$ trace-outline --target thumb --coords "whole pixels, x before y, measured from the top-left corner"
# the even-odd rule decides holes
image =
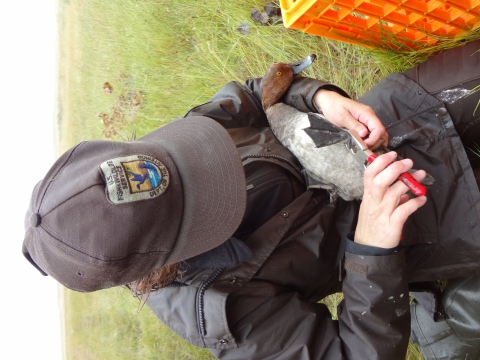
[[[343,119],[343,126],[348,130],[355,130],[362,138],[366,137],[369,133],[369,132],[366,126],[353,117],[350,112],[346,109]]]

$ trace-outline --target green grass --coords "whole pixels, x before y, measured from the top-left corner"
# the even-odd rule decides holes
[[[66,359],[90,360],[121,359],[159,359],[200,360],[213,358],[208,350],[195,347],[188,344],[182,339],[163,325],[153,314],[147,306],[140,308],[138,301],[134,300],[128,291],[122,288],[113,289],[84,294],[70,291],[64,291],[65,313]]]
[[[283,25],[269,26],[258,26],[251,21],[249,12],[252,7],[261,8],[258,1],[238,1],[212,0],[199,2],[190,0],[170,1],[108,1],[91,0],[85,1],[72,0],[60,3],[59,27],[62,46],[59,51],[60,60],[59,113],[59,142],[61,151],[82,140],[103,138],[104,127],[100,122],[99,113],[111,114],[120,95],[139,91],[141,95],[141,106],[134,117],[116,117],[117,132],[124,138],[135,131],[139,136],[180,116],[193,106],[205,102],[226,82],[234,80],[242,82],[248,77],[261,77],[272,62],[298,60],[311,53],[318,54],[318,60],[304,75],[323,79],[339,85],[355,97],[363,93],[392,69],[364,54],[366,49],[285,29]],[[235,29],[246,19],[250,23],[250,34],[245,36]],[[102,87],[108,81],[115,89],[109,97],[104,94]]]
[[[59,0],[59,25],[58,148],[59,154],[82,140],[103,139],[127,140],[134,134],[139,137],[183,114],[195,105],[205,102],[224,84],[234,80],[242,82],[249,77],[261,77],[272,62],[298,60],[313,52],[318,56],[317,61],[303,74],[331,82],[343,88],[355,98],[361,95],[391,71],[401,71],[421,61],[437,50],[433,49],[417,52],[394,52],[376,51],[325,39],[286,29],[282,25],[270,26],[258,26],[250,18],[250,8],[263,8],[264,1],[190,0],[109,0]],[[87,294],[75,293],[64,289],[66,359],[211,359],[208,351],[191,346],[163,326],[147,307],[140,309],[138,303],[123,289],[114,289]],[[325,299],[335,317],[337,304],[341,299],[341,293]],[[410,346],[407,359],[422,359],[416,346]],[[250,35],[243,35],[236,29],[245,20],[249,23]],[[113,86],[113,92],[107,96],[101,88],[106,81]]]

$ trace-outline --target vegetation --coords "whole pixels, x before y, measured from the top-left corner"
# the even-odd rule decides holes
[[[355,98],[364,93],[389,72],[403,70],[417,63],[436,50],[397,53],[377,51],[317,37],[285,29],[282,24],[263,26],[253,22],[250,17],[251,8],[262,9],[265,4],[263,0],[174,0],[111,0],[59,0],[59,23],[58,148],[59,154],[82,140],[103,139],[128,140],[139,137],[185,113],[192,107],[207,101],[221,86],[230,81],[242,82],[249,77],[261,77],[272,62],[298,60],[313,52],[318,55],[317,61],[305,72],[305,76],[320,78],[340,86]],[[67,359],[211,359],[208,351],[192,347],[161,324],[147,307],[141,308],[125,289],[115,289],[86,294],[79,294],[63,289],[65,315],[65,342]],[[334,314],[336,305],[341,299],[341,293],[326,299]],[[417,346],[410,346],[408,359],[422,359]]]
[[[256,0],[227,1],[223,0],[135,1],[66,0],[60,3],[59,20],[60,39],[59,56],[60,75],[59,80],[59,142],[61,151],[82,140],[104,138],[109,135],[121,140],[135,131],[139,136],[182,115],[193,106],[207,101],[222,85],[233,80],[243,82],[247,77],[261,77],[272,62],[298,60],[311,53],[317,54],[318,58],[314,65],[305,72],[305,76],[321,78],[341,86],[354,97],[363,93],[393,68],[367,55],[364,48],[328,40],[286,29],[281,24],[273,26],[260,26],[250,20],[250,8],[263,8],[264,2]],[[244,35],[237,29],[245,19],[249,25],[249,35]],[[105,115],[111,116],[113,124],[102,125],[100,121]],[[109,96],[102,88],[107,81],[114,89]],[[104,132],[105,127],[113,127],[118,134]]]
[[[77,293],[64,289],[65,344],[66,360],[103,360],[164,359],[193,360],[213,359],[208,349],[200,349],[189,344],[170,330],[158,320],[148,307],[139,308],[139,302],[131,296],[127,290],[122,288],[117,288],[85,294]]]

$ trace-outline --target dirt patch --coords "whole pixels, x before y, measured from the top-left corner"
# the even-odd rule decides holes
[[[123,81],[119,94],[113,104],[108,109],[97,114],[104,127],[102,132],[102,136],[107,139],[114,139],[121,138],[122,140],[129,141],[134,140],[136,134],[133,134],[125,139],[120,134],[126,129],[129,124],[134,122],[137,117],[146,96],[141,91],[130,89],[128,81]],[[116,90],[111,86],[109,82],[105,82],[102,88],[106,96],[115,96]],[[118,76],[116,80],[124,80],[129,78],[129,76],[123,74]],[[108,91],[105,90],[107,87]]]

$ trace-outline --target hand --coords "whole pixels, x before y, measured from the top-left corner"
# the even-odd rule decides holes
[[[377,148],[381,145],[386,145],[388,141],[388,133],[380,120],[375,114],[372,108],[368,106],[345,97],[333,91],[321,89],[314,94],[313,100],[317,108],[322,111],[326,118],[335,125],[342,128],[351,129],[355,129],[364,140],[367,145],[373,150]]]
[[[404,223],[411,214],[426,203],[426,197],[422,196],[411,199],[406,194],[408,187],[400,181],[395,182],[401,173],[405,172],[412,168],[413,162],[409,159],[393,162],[398,154],[392,151],[378,157],[366,168],[364,176],[364,194],[360,209],[358,222],[354,241],[362,244],[384,248],[392,248],[398,246],[401,236]],[[422,169],[411,175],[417,180],[421,180],[427,175]]]

